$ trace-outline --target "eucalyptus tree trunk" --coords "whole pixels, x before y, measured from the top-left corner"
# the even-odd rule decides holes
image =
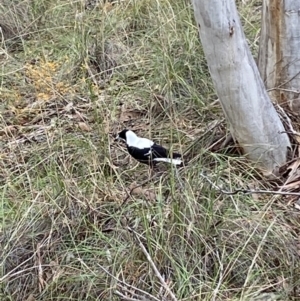
[[[265,89],[255,62],[251,54],[245,38],[235,4],[235,0],[193,0],[194,13],[204,51],[212,79],[232,134],[236,140],[243,149],[245,154],[252,160],[259,163],[259,166],[268,173],[273,172],[281,165],[286,162],[287,150],[290,144],[287,134],[283,133],[284,128],[271,102]]]
[[[262,25],[260,41],[259,56],[258,62],[259,68],[262,78],[266,85],[267,89],[270,89],[270,96],[279,103],[283,105],[288,104],[294,113],[300,114],[300,0],[264,0],[262,8]]]

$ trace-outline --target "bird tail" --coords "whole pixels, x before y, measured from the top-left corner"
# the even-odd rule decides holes
[[[172,153],[172,156],[171,156],[167,158],[155,158],[154,161],[159,162],[165,162],[175,165],[181,165],[183,162],[184,161],[180,158],[182,157],[181,154],[177,153]]]
[[[182,160],[179,158],[154,158],[153,161],[158,162],[165,162],[176,165],[180,165],[182,164]]]

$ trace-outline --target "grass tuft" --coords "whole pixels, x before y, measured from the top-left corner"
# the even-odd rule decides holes
[[[290,300],[299,296],[299,215],[291,206],[288,198],[277,198],[265,195],[223,194],[213,183],[224,190],[246,189],[250,187],[268,188],[270,184],[263,181],[244,157],[230,154],[226,149],[214,153],[214,146],[220,146],[226,132],[222,112],[216,98],[196,28],[190,3],[186,1],[127,0],[123,1],[3,1],[0,6],[1,26],[3,33],[1,43],[0,196],[0,300],[168,300],[211,300]],[[126,127],[184,153],[188,165],[178,170],[162,165],[153,173],[130,158],[125,149],[113,141],[114,134]],[[238,5],[248,40],[255,55],[257,49],[259,25],[259,1],[239,1]]]

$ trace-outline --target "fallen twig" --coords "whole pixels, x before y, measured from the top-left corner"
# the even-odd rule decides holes
[[[172,291],[168,285],[165,281],[163,277],[160,273],[152,259],[150,255],[143,244],[140,239],[140,235],[131,228],[129,227],[127,227],[128,230],[132,233],[133,233],[138,242],[139,245],[151,266],[156,276],[157,276],[165,290],[166,290],[173,301],[177,301],[177,299],[175,295]]]
[[[286,192],[279,190],[280,191],[268,190],[260,190],[242,189],[237,189],[232,191],[228,191],[223,189],[210,180],[208,177],[201,173],[199,173],[200,175],[201,176],[207,180],[212,186],[223,194],[228,195],[234,195],[239,193],[248,194],[269,194],[282,195],[286,195],[299,196],[300,198],[300,193],[298,192]]]

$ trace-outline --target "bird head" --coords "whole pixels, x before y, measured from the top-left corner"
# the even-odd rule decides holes
[[[116,136],[115,141],[116,141],[120,140],[125,142],[126,144],[127,139],[126,134],[128,131],[129,130],[125,129],[123,130]]]

